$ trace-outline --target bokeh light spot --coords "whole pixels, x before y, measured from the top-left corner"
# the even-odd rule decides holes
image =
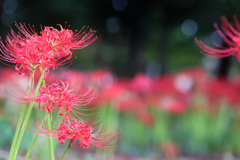
[[[188,36],[192,36],[192,35],[196,34],[197,30],[198,30],[198,26],[196,22],[195,21],[191,19],[186,19],[188,20],[185,20],[182,24],[181,28],[183,33]]]
[[[4,0],[3,7],[4,12],[6,12],[8,14],[13,14],[17,8],[18,4],[17,1],[13,0],[6,0],[5,2]]]
[[[219,65],[220,61],[219,59],[215,59],[206,57],[204,57],[202,63],[203,61],[203,65],[208,71],[213,72],[216,70]]]
[[[4,12],[5,13],[2,13],[1,17],[1,21],[3,24],[7,26],[11,25],[14,21],[16,17],[15,14],[10,14],[10,15]]]
[[[224,43],[224,42],[217,32],[218,31],[213,31],[215,32],[212,32],[210,36],[211,42],[213,42],[220,45]]]
[[[127,8],[128,4],[128,0],[112,0],[112,4],[113,8],[117,11],[123,11]]]
[[[119,19],[116,17],[111,17],[107,19],[106,25],[108,32],[113,33],[118,32],[120,29]]]

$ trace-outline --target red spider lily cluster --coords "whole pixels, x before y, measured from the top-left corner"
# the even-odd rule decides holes
[[[67,112],[72,111],[76,114],[76,113],[81,113],[81,109],[83,111],[92,107],[86,107],[86,105],[90,105],[96,98],[96,93],[92,91],[83,92],[83,94],[74,94],[75,90],[73,89],[68,89],[69,85],[67,82],[59,81],[56,82],[46,87],[42,86],[40,88],[40,95],[36,97],[34,97],[34,100],[39,104],[39,108],[44,110],[45,109],[49,112],[58,107],[59,107],[59,115],[61,116],[66,114]],[[45,106],[40,104],[44,103],[46,105]],[[79,111],[75,110],[80,110],[80,112]]]
[[[153,130],[158,133],[155,135],[149,131],[149,137],[157,138],[162,132],[155,130],[161,121],[167,122],[162,116],[159,121],[158,116],[164,115],[168,117],[178,117],[178,120],[182,125],[190,123],[188,121],[184,123],[184,117],[193,117],[195,114],[200,115],[206,112],[214,119],[222,109],[223,104],[227,104],[228,109],[237,113],[239,109],[238,106],[240,103],[240,88],[239,77],[234,77],[226,79],[221,79],[211,76],[210,77],[204,68],[196,67],[197,68],[186,69],[176,73],[167,74],[156,77],[151,77],[145,74],[137,74],[132,78],[117,78],[109,69],[101,69],[88,72],[84,72],[68,69],[63,71],[48,75],[47,83],[56,81],[60,76],[63,81],[69,80],[69,88],[75,87],[78,88],[82,88],[82,86],[98,86],[99,94],[103,96],[100,105],[102,108],[98,107],[98,111],[108,111],[108,107],[110,106],[120,113],[119,122],[124,125],[124,118],[132,117],[126,120],[129,121],[135,119],[130,130],[134,136],[137,134],[145,134],[136,129],[138,124],[144,124],[143,126],[146,131]],[[73,130],[78,127],[71,128],[67,121],[62,122],[62,126],[59,125],[55,128],[49,129],[45,125],[41,130],[42,134],[54,137],[54,138],[63,137],[62,141],[75,136],[75,132]],[[182,146],[180,142],[172,140],[170,142],[176,143],[177,146],[165,144],[169,141],[156,141],[156,145],[163,145],[161,149],[164,152],[170,152],[166,154],[175,154],[182,151]],[[79,118],[72,118],[72,121],[81,121],[86,124],[91,123],[94,129],[97,122],[95,118],[87,122],[83,121]],[[194,122],[192,118],[192,124],[197,124],[198,118]],[[105,148],[110,148],[113,146],[101,146]],[[167,133],[171,134],[172,130],[169,129]],[[187,130],[183,130],[191,132],[192,127]],[[94,130],[93,134],[100,136]],[[112,137],[114,134],[109,136],[105,140]],[[77,81],[81,76],[81,81],[77,82]],[[38,128],[41,124],[36,123]],[[174,135],[179,136],[177,131]],[[136,140],[132,137],[133,140],[131,144]],[[109,134],[104,132],[105,136]],[[9,74],[10,70],[6,70]],[[126,123],[124,127],[128,127]],[[15,80],[13,76],[12,81]],[[74,144],[75,140],[71,142]],[[91,148],[91,141],[89,141]],[[171,123],[167,124],[171,126]],[[79,136],[83,138],[85,136]]]
[[[209,78],[206,73],[202,68],[187,69],[179,73],[162,75],[154,78],[144,74],[138,74],[132,78],[117,78],[108,70],[96,70],[89,73],[71,70],[49,74],[50,70],[54,70],[61,65],[72,62],[74,55],[73,51],[77,49],[81,49],[87,46],[96,40],[95,31],[84,27],[79,31],[74,32],[65,27],[58,25],[59,29],[52,27],[46,27],[42,28],[40,34],[36,32],[34,27],[28,27],[24,24],[16,24],[18,32],[11,31],[4,41],[0,40],[0,60],[9,63],[13,63],[18,73],[22,75],[28,70],[32,73],[36,73],[34,80],[38,78],[42,80],[38,94],[31,90],[29,94],[21,89],[12,89],[16,93],[7,92],[18,102],[24,103],[29,102],[30,104],[37,103],[39,110],[45,110],[50,114],[56,110],[62,119],[56,128],[43,125],[36,121],[35,125],[40,131],[41,135],[52,138],[58,138],[60,145],[70,139],[70,146],[76,143],[84,148],[113,148],[119,143],[114,141],[122,133],[112,129],[102,132],[103,128],[98,118],[94,117],[88,121],[83,120],[80,116],[95,108],[94,104],[98,101],[97,96],[94,90],[83,90],[81,93],[76,91],[85,87],[94,88],[99,91],[102,96],[102,105],[114,106],[116,110],[121,112],[131,114],[148,126],[154,125],[155,120],[151,110],[152,108],[173,114],[181,114],[189,109],[193,109],[197,111],[209,108],[215,110],[223,101],[230,104],[233,108],[239,104],[239,89],[240,85],[238,79],[225,79]],[[218,33],[223,40],[225,44],[214,44],[217,48],[213,48],[207,45],[195,38],[196,42],[207,56],[219,58],[235,55],[240,62],[239,46],[240,46],[240,25],[235,16],[233,25],[223,16],[221,28],[216,24],[214,25]],[[10,76],[10,71],[2,71],[2,77],[6,78],[3,73],[7,74],[8,81],[12,78],[14,82],[16,78]],[[41,78],[35,71],[40,68]],[[7,87],[1,84],[0,87]],[[174,154],[179,151],[173,151]],[[6,80],[0,79],[1,82]],[[174,147],[171,146],[166,149]]]
[[[0,59],[4,61],[16,64],[15,69],[20,73],[18,74],[23,74],[26,69],[31,70],[40,67],[44,70],[46,75],[50,70],[54,70],[57,66],[71,62],[73,56],[72,49],[80,49],[86,47],[97,39],[95,35],[95,31],[83,28],[78,32],[74,32],[68,29],[65,29],[59,24],[60,30],[52,27],[46,27],[42,30],[40,35],[35,31],[34,27],[29,26],[28,28],[25,24],[21,24],[16,24],[17,29],[20,31],[16,33],[12,30],[6,38],[5,45],[1,40],[0,46],[2,54],[0,55]]]
[[[0,45],[0,49],[1,53],[0,58],[3,61],[13,63],[15,64],[15,68],[19,74],[24,74],[26,69],[34,72],[39,67],[42,72],[44,80],[46,81],[50,70],[54,70],[59,66],[71,62],[73,55],[73,51],[77,49],[81,49],[87,46],[96,40],[95,31],[84,27],[79,31],[74,32],[66,27],[64,28],[60,25],[58,25],[59,29],[52,27],[43,27],[39,35],[35,30],[35,28],[30,26],[28,27],[24,24],[16,24],[18,32],[14,32],[13,28],[6,38],[5,43],[1,40]],[[42,135],[45,134],[49,137],[58,138],[61,145],[68,139],[75,144],[76,141],[79,141],[78,145],[86,148],[90,147],[95,148],[106,148],[115,146],[119,143],[112,143],[120,133],[111,130],[101,133],[101,126],[94,133],[95,127],[101,123],[97,123],[97,117],[87,122],[78,117],[82,114],[94,108],[93,104],[97,101],[97,95],[94,90],[85,90],[81,92],[78,92],[74,89],[69,89],[69,83],[66,81],[57,80],[49,85],[42,83],[40,87],[40,92],[35,97],[33,94],[25,95],[27,93],[22,90],[17,89],[13,89],[17,96],[9,92],[19,102],[25,103],[24,101],[37,103],[40,110],[47,110],[48,113],[52,113],[55,109],[59,110],[59,115],[63,117],[61,124],[59,124],[59,128],[54,130],[41,128],[41,126],[37,125],[40,130]],[[79,118],[77,119],[71,116],[72,113]],[[9,72],[5,74],[9,75]]]
[[[34,102],[38,104],[40,110],[46,110],[51,113],[54,109],[59,109],[59,115],[61,116],[65,115],[69,112],[71,111],[72,113],[76,115],[78,114],[82,114],[94,108],[93,104],[98,101],[97,93],[92,90],[87,90],[82,92],[78,92],[77,93],[75,89],[69,89],[69,84],[66,80],[65,82],[58,80],[50,85],[44,86],[46,85],[41,85],[39,94],[35,97],[31,96],[26,96],[22,90],[17,89],[13,89],[14,91],[17,95],[10,93],[12,97],[14,97],[13,101],[24,103],[22,102],[26,101],[30,102],[32,101],[36,101]]]
[[[115,146],[117,144],[111,144],[110,142],[116,138],[121,133],[119,132],[118,134],[116,129],[113,133],[108,131],[103,133],[100,132],[102,127],[102,124],[98,129],[98,130],[93,133],[94,127],[95,129],[98,124],[99,126],[98,118],[94,118],[86,122],[83,119],[79,118],[77,119],[73,117],[68,113],[65,116],[62,120],[62,122],[59,126],[59,128],[50,130],[49,131],[48,127],[42,127],[44,128],[39,127],[39,125],[37,122],[36,126],[40,128],[42,132],[42,134],[44,133],[48,135],[51,135],[51,137],[60,139],[59,140],[60,145],[61,144],[65,143],[67,139],[70,139],[72,144],[75,144],[77,140],[79,141],[78,145],[81,146],[86,149],[90,147],[91,148],[106,148],[104,149],[110,148]]]

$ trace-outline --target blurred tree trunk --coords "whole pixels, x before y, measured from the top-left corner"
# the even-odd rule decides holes
[[[228,57],[220,59],[220,62],[218,67],[216,71],[216,75],[219,80],[227,80],[228,76],[230,70],[231,62],[232,57]]]
[[[128,26],[129,24],[129,32],[128,30],[130,37],[130,47],[127,71],[127,75],[131,77],[135,75],[136,72],[140,72],[144,68],[141,64],[140,59],[140,55],[142,47],[143,41],[145,38],[144,32],[142,32],[146,29],[141,27],[143,27],[142,22],[143,19],[146,15],[147,9],[148,11],[150,4],[153,2],[149,1],[139,1],[137,0],[133,1],[129,1],[129,4],[127,9],[126,12],[122,18],[128,21],[124,21]]]

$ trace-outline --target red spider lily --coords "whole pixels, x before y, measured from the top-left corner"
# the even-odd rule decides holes
[[[88,91],[81,94],[75,94],[76,90],[72,89],[68,89],[70,85],[66,82],[61,81],[57,81],[57,82],[47,86],[48,87],[41,86],[40,89],[40,95],[34,98],[35,101],[39,104],[39,108],[44,110],[45,109],[49,112],[56,108],[59,108],[59,114],[60,116],[64,115],[70,111],[76,112],[82,114],[80,113],[87,112],[84,110],[94,108],[91,106],[86,106],[92,104],[96,99],[96,95],[97,94],[92,91]],[[42,105],[43,102],[46,105]]]
[[[175,82],[174,75],[172,74],[166,74],[168,75],[159,76],[156,80],[155,84],[154,89],[156,93],[154,94],[159,95],[165,95],[178,94],[178,92],[175,86],[174,85],[174,80]]]
[[[131,89],[139,93],[149,94],[149,93],[153,92],[154,87],[155,83],[154,85],[154,79],[144,74],[140,73],[138,75],[137,73],[130,83],[130,85]]]
[[[147,111],[145,110],[146,111],[143,110],[138,111],[140,112],[136,112],[136,117],[147,126],[152,126],[153,125],[155,120],[153,115]]]
[[[118,100],[123,98],[122,97],[128,93],[129,88],[128,81],[118,81],[120,82],[116,82],[111,85],[103,87],[101,93],[103,96],[104,101],[110,103],[120,101]]]
[[[76,93],[76,90],[72,89],[68,89],[70,85],[66,82],[64,82],[59,80],[52,84],[45,87],[46,86],[40,86],[40,91],[38,96],[34,97],[30,97],[30,96],[26,97],[24,91],[17,89],[13,89],[16,94],[17,92],[18,96],[16,96],[13,94],[9,92],[12,97],[16,98],[15,102],[20,102],[23,100],[31,101],[34,100],[37,104],[38,102],[39,109],[44,110],[46,109],[48,112],[52,112],[54,109],[59,108],[59,114],[60,116],[64,115],[70,111],[72,111],[75,115],[76,113],[80,114],[84,114],[85,112],[94,108],[94,106],[90,106],[95,103],[97,99],[97,95],[93,90],[80,93]]]
[[[107,86],[111,86],[114,82],[114,77],[113,75],[109,69],[97,69],[99,70],[90,71],[92,72],[88,73],[88,80],[89,78],[88,82],[90,85],[95,87],[96,88],[100,88],[100,89],[105,87]]]
[[[162,97],[162,98],[160,102],[160,107],[167,112],[174,114],[180,114],[184,113],[184,110],[185,112],[187,108],[187,104],[183,99],[170,97]]]
[[[0,71],[1,75],[0,80],[0,90],[1,92],[5,92],[7,91],[8,93],[9,88],[13,88],[13,86],[16,87],[24,86],[28,85],[29,81],[29,79],[25,76],[21,76],[18,74],[17,74],[15,70],[11,68],[2,68]],[[6,98],[5,95],[6,94],[0,94],[0,100],[2,100],[2,98]],[[16,80],[17,78],[17,82]]]
[[[84,149],[91,148],[102,148],[106,149],[111,148],[116,146],[119,142],[112,142],[120,135],[121,131],[117,133],[117,130],[113,130],[111,129],[107,131],[102,133],[100,132],[102,128],[102,123],[95,133],[94,130],[100,123],[101,122],[98,122],[99,118],[93,118],[87,122],[86,122],[81,119],[77,119],[73,117],[72,117],[68,112],[63,119],[61,124],[60,124],[58,129],[49,130],[47,126],[41,128],[38,122],[35,124],[37,128],[40,128],[41,132],[40,134],[44,136],[47,135],[47,137],[56,138],[58,138],[60,144],[61,144],[65,143],[67,139],[71,140],[72,144],[70,145],[75,145],[75,144],[77,140],[79,141],[78,145],[83,147]]]
[[[230,81],[224,80],[209,80],[205,85],[205,92],[202,92],[206,95],[211,106],[219,106],[219,104],[223,101],[225,101],[233,106],[237,106],[239,102],[239,95],[238,93],[239,91],[235,83]]]
[[[42,30],[40,35],[37,34],[34,28],[29,25],[29,28],[24,24],[15,24],[19,31],[20,32],[16,33],[12,29],[8,36],[6,37],[5,44],[1,40],[0,45],[0,49],[3,55],[0,55],[0,59],[4,61],[16,64],[15,67],[19,74],[23,74],[26,69],[30,70],[39,67],[43,68],[46,74],[51,70],[55,70],[57,66],[71,62],[73,56],[71,50],[84,48],[96,40],[95,31],[89,30],[83,27],[79,32],[74,32],[68,29],[64,29],[60,24],[60,30],[52,27],[46,27]]]
[[[61,78],[58,78],[65,81],[72,82],[69,84],[70,88],[74,88],[77,89],[77,90],[85,87],[88,86],[89,81],[85,72],[83,72],[71,69],[66,69],[68,70],[64,70],[60,72],[59,73],[59,77]],[[87,87],[90,88],[94,88],[92,87]],[[52,74],[48,75],[51,76],[51,75]],[[48,78],[49,80],[49,77]]]
[[[214,26],[216,30],[219,35],[223,40],[224,41],[226,46],[223,46],[214,42],[213,43],[217,48],[213,48],[205,44],[201,41],[197,40],[197,38],[195,38],[195,41],[200,48],[204,51],[204,54],[214,58],[220,58],[227,57],[235,54],[239,62],[240,60],[240,25],[235,15],[234,18],[235,29],[233,25],[232,26],[224,15],[222,18],[222,25],[220,28],[215,22]]]
[[[129,92],[127,93],[126,91],[125,96],[122,95],[121,99],[117,99],[119,100],[114,103],[116,103],[116,107],[118,108],[120,112],[128,112],[132,113],[137,114],[137,112],[147,111],[145,110],[147,105],[146,104],[145,99],[143,99],[139,97],[134,93]]]

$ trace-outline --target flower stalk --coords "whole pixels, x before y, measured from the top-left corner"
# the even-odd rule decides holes
[[[63,159],[66,153],[70,147],[72,142],[72,140],[70,140],[70,141],[66,147],[60,159],[60,160],[64,160]]]
[[[16,129],[12,143],[9,154],[8,160],[12,160],[13,153],[15,149],[15,146],[18,139],[18,137],[20,130],[24,115],[26,108],[26,100],[25,100],[22,107],[19,118]],[[26,96],[28,96],[30,89],[31,84],[29,84],[28,88],[27,89]],[[31,83],[31,79],[30,82]]]
[[[48,140],[49,142],[49,146],[50,156],[50,160],[54,160],[55,158],[54,154],[54,150],[53,141],[51,137],[50,136]],[[49,113],[46,109],[47,114],[48,114],[47,118],[47,124],[49,131],[51,128],[51,115],[49,114],[48,113]],[[43,80],[42,85],[45,86],[46,86],[46,84],[45,80]],[[41,73],[44,74],[43,70],[41,68]],[[39,132],[41,130],[38,130],[38,134]]]
[[[54,160],[55,159],[54,152],[53,140],[50,136],[48,140],[49,142],[49,146],[50,156],[50,160]],[[50,115],[51,117],[50,113],[47,117],[47,123],[48,129],[51,129],[51,119]]]
[[[26,154],[24,160],[28,160],[28,159],[30,155],[34,145],[40,132],[40,129],[37,130],[39,131],[37,131],[35,136]],[[43,120],[42,121],[42,122],[40,126],[42,127],[45,122],[46,119],[48,115],[48,111],[46,114],[47,115],[45,115]]]
[[[17,99],[15,102],[19,102],[23,104],[9,154],[8,160],[15,160],[17,156],[34,104],[37,103],[40,110],[46,110],[46,115],[40,125],[37,121],[35,125],[38,129],[31,145],[25,157],[25,160],[29,157],[38,136],[46,134],[49,139],[50,160],[55,160],[53,142],[53,138],[58,138],[60,144],[64,144],[66,140],[71,140],[70,141],[63,153],[61,159],[64,157],[68,149],[78,141],[78,145],[83,147],[84,149],[91,148],[102,148],[106,149],[115,147],[118,143],[114,140],[122,133],[115,130],[101,131],[103,127],[98,118],[94,117],[88,121],[83,120],[80,116],[86,114],[86,112],[95,108],[96,107],[91,105],[96,102],[96,93],[92,90],[78,92],[74,89],[69,89],[69,83],[58,80],[54,83],[50,85],[45,85],[45,80],[50,71],[57,69],[58,66],[67,64],[72,62],[75,57],[72,51],[78,49],[84,48],[99,38],[95,35],[96,31],[84,26],[80,31],[76,31],[74,32],[59,25],[60,30],[53,27],[43,27],[40,34],[36,33],[34,26],[27,26],[24,24],[16,24],[16,26],[19,31],[15,33],[11,28],[11,31],[6,38],[5,43],[0,38],[0,61],[4,61],[15,64],[15,68],[21,76],[24,74],[26,70],[30,70],[30,78],[28,87],[26,92],[15,88],[14,91],[17,95],[10,93],[10,95]],[[60,124],[56,124],[57,128],[53,128],[51,125],[51,114],[57,109],[58,113],[61,118]],[[37,67],[42,72],[34,92],[34,74]],[[26,110],[26,105],[29,104],[27,111]],[[30,94],[33,90],[34,94]]]
[[[28,121],[31,114],[32,109],[34,104],[34,101],[32,101],[29,105],[29,107],[27,111],[26,115],[24,119],[24,121],[22,125],[21,131],[18,138],[16,145],[16,147],[13,154],[13,159],[8,159],[10,160],[14,160],[16,159],[19,148],[24,134],[25,132]],[[39,80],[34,93],[34,97],[36,96],[39,90],[40,86],[42,83],[44,77],[44,73],[42,73],[40,78],[39,79]]]

